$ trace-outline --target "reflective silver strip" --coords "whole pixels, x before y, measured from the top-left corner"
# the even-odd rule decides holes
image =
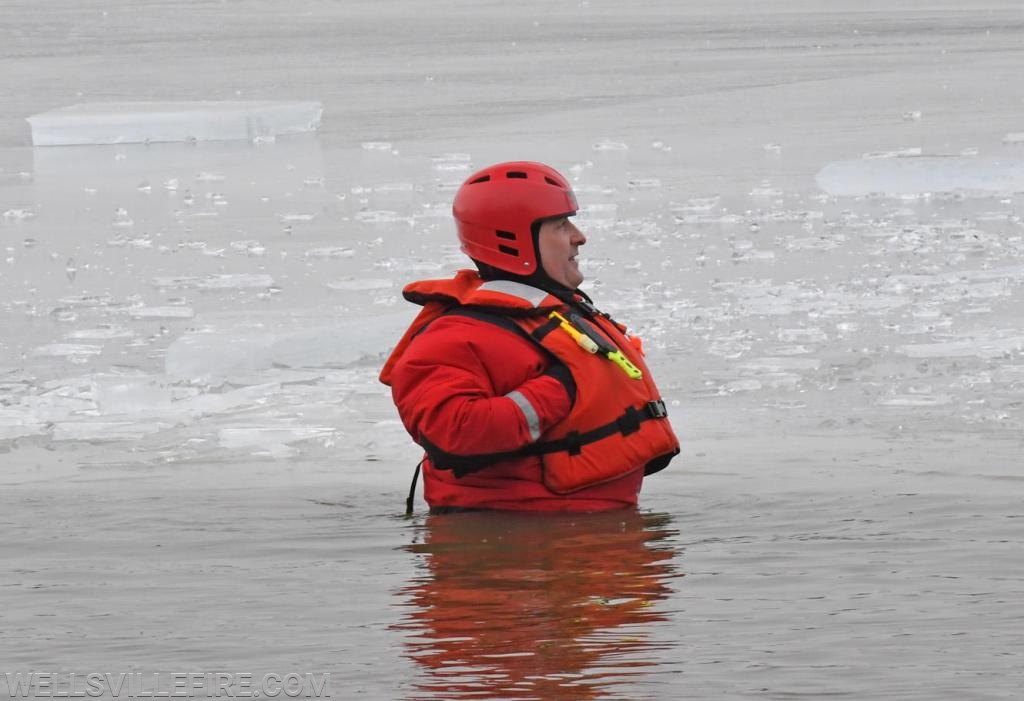
[[[518,391],[512,391],[505,396],[513,401],[521,411],[526,419],[531,439],[535,441],[539,439],[541,434],[539,417],[535,409],[526,397]]]
[[[549,294],[545,291],[519,282],[499,279],[483,282],[478,289],[493,292],[504,294],[526,300],[531,303],[533,307],[539,307],[541,303]]]

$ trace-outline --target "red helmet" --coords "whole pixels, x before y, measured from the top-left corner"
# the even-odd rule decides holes
[[[541,163],[521,161],[496,164],[475,173],[464,182],[454,197],[453,210],[462,251],[474,260],[517,275],[531,275],[537,270],[538,262],[531,227],[538,220],[575,214],[578,207],[575,196],[567,180],[554,169]]]

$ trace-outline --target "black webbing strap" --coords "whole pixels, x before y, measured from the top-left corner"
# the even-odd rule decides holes
[[[500,327],[510,331],[518,335],[529,338],[527,333],[507,315],[503,315],[489,312],[477,307],[461,306],[456,306],[444,312],[443,316],[462,316],[486,322]]]
[[[550,318],[547,322],[533,330],[530,335],[539,344],[541,343],[547,335],[559,327],[561,322],[556,318]]]
[[[573,455],[578,454],[583,446],[598,441],[615,434],[629,435],[639,430],[642,421],[667,418],[667,410],[663,401],[659,399],[648,402],[639,408],[629,406],[620,417],[604,425],[582,433],[573,431],[560,439],[538,442],[526,447],[523,452],[528,455],[538,455],[566,450]]]
[[[559,439],[533,443],[519,450],[470,455],[459,455],[445,452],[421,436],[420,443],[427,453],[436,469],[451,470],[456,477],[461,477],[500,461],[528,456],[537,456],[556,452],[565,451],[572,455],[578,455],[584,446],[616,434],[629,435],[639,430],[641,423],[648,420],[655,420],[667,417],[667,410],[663,400],[649,401],[639,408],[629,406],[621,416],[610,422],[589,431],[581,432],[574,431]]]
[[[423,462],[423,459],[416,466],[410,488],[409,494],[406,501],[406,506],[405,517],[408,518],[412,516],[414,508],[415,494],[417,484]]]

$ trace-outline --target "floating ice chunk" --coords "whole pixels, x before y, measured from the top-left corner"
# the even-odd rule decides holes
[[[404,274],[422,272],[433,272],[442,270],[444,266],[441,262],[428,260],[424,260],[401,258],[389,258],[374,262],[374,266],[380,268],[388,270],[400,270]]]
[[[394,145],[390,142],[382,141],[368,141],[361,144],[362,149],[370,151],[392,151]]]
[[[415,219],[439,218],[447,218],[451,216],[451,205],[447,203],[427,203],[422,205],[422,211],[414,215]]]
[[[708,212],[719,206],[721,197],[715,194],[715,196],[692,198],[681,204],[674,204],[670,206],[670,210],[674,212],[687,213]]]
[[[626,151],[629,147],[624,143],[607,140],[601,140],[593,145],[593,150],[598,151]]]
[[[264,370],[276,365],[294,368],[329,367],[346,367],[366,358],[377,358],[393,346],[411,321],[412,312],[405,311],[358,321],[352,319],[346,323],[273,333],[250,331],[237,331],[187,334],[173,342],[166,351],[165,364],[168,376],[181,378],[222,378],[234,374]]]
[[[157,306],[155,307],[140,307],[129,310],[132,317],[141,320],[170,319],[190,319],[194,317],[195,313],[192,307],[184,306]]]
[[[822,251],[835,249],[847,239],[842,235],[835,235],[831,237],[818,236],[820,237],[793,238],[785,240],[785,246],[788,251],[815,250]]]
[[[993,193],[1024,192],[1024,161],[948,156],[922,156],[914,157],[833,162],[821,169],[816,176],[817,185],[828,194],[839,196],[863,196],[875,193],[898,195],[944,192],[976,192]]]
[[[435,162],[432,166],[434,170],[446,172],[458,171],[459,172],[470,170],[471,164],[467,162]]]
[[[78,104],[28,117],[34,145],[41,146],[243,139],[252,141],[257,138],[313,131],[318,128],[322,113],[320,102],[275,102],[271,101],[229,102],[139,102]]]
[[[629,180],[627,184],[630,189],[655,189],[661,187],[661,181],[657,178],[635,178]]]
[[[796,390],[805,379],[804,377],[798,374],[785,372],[768,372],[758,374],[757,379],[767,388],[773,389]]]
[[[227,289],[241,289],[268,288],[274,286],[274,280],[270,275],[241,273],[243,274],[229,274],[197,276],[156,277],[153,281],[154,286],[161,288],[220,290]]]
[[[125,208],[116,208],[112,224],[114,227],[129,227],[133,226],[133,221]]]
[[[618,208],[618,203],[590,203],[581,207],[579,211],[580,214],[591,215],[598,215],[605,214],[610,216],[614,216]]]
[[[396,182],[394,183],[385,183],[372,187],[373,191],[377,193],[405,193],[414,192],[415,186],[409,182]]]
[[[309,213],[285,213],[277,215],[280,220],[285,223],[308,222],[313,220],[316,215]]]
[[[941,406],[951,404],[954,398],[947,394],[905,394],[879,400],[878,404],[884,406],[909,407],[924,407]]]
[[[775,256],[774,251],[766,250],[758,250],[751,248],[747,249],[737,249],[733,251],[732,258],[733,262],[746,262],[758,260],[774,260]]]
[[[409,218],[389,210],[374,210],[370,211],[364,211],[358,212],[355,216],[356,220],[363,223],[381,223],[410,222]]]
[[[431,158],[434,163],[468,163],[472,160],[470,154],[464,153],[445,153]]]
[[[25,436],[42,434],[47,424],[31,414],[19,409],[0,409],[0,440],[9,440]]]
[[[815,349],[809,347],[804,345],[785,345],[767,349],[768,352],[775,356],[792,356],[811,354]]]
[[[923,155],[921,147],[909,147],[895,150],[886,151],[868,152],[863,154],[862,158],[866,160],[881,159],[909,157],[915,157]]]
[[[219,213],[213,210],[198,210],[186,213],[183,215],[192,218],[210,218],[219,216]]]
[[[798,400],[786,400],[778,399],[763,403],[762,406],[768,408],[786,410],[792,410],[805,408],[807,406],[806,402]]]
[[[193,418],[250,409],[266,405],[268,397],[281,391],[280,383],[262,383],[222,392],[202,392],[180,399],[176,398],[173,407],[176,418]],[[191,381],[208,379],[208,377],[181,377]],[[219,380],[227,379],[222,376]]]
[[[107,442],[130,441],[159,432],[167,428],[167,424],[147,422],[141,422],[136,420],[122,421],[101,421],[87,420],[85,421],[63,421],[54,424],[52,432],[53,439],[59,441],[76,441]]]
[[[35,212],[29,209],[19,208],[21,209],[14,209],[6,210],[3,214],[3,218],[9,220],[27,220],[35,217]]]
[[[1003,365],[994,371],[992,378],[995,382],[1002,383],[1015,383],[1024,382],[1024,365]]]
[[[823,219],[824,213],[819,210],[771,210],[755,218],[764,221],[774,221],[781,222],[802,221],[806,222]]]
[[[739,370],[750,373],[775,373],[787,371],[811,371],[820,369],[821,361],[816,358],[808,358],[787,356],[785,357],[762,357],[752,359],[740,365]]]
[[[114,299],[108,295],[92,295],[70,296],[62,297],[57,301],[62,305],[78,308],[102,308],[114,305]]]
[[[258,240],[240,240],[230,242],[230,246],[233,250],[255,256],[261,256],[265,254],[266,249]]]
[[[97,355],[103,351],[102,346],[87,344],[66,344],[58,343],[41,346],[35,349],[34,353],[41,356],[66,357],[73,359],[77,357],[81,357]]]
[[[942,316],[942,312],[941,308],[929,306],[919,306],[911,309],[911,315],[916,318],[923,319],[937,319]]]
[[[1024,132],[1012,132],[1005,135],[1002,140],[1003,143],[1012,144],[1024,144]]]
[[[393,287],[393,283],[390,279],[353,278],[352,279],[342,280],[327,283],[328,289],[343,291],[357,291],[387,289]]]
[[[944,342],[902,345],[896,351],[913,358],[939,358],[962,357],[999,358],[1008,354],[1024,350],[1024,336],[1006,335],[1001,337],[983,338],[965,338],[952,340]]]
[[[754,187],[750,192],[751,196],[758,197],[777,197],[783,194],[782,190],[771,185],[771,183],[766,180],[762,180],[759,186]]]
[[[446,153],[432,158],[432,166],[434,170],[443,172],[462,171],[468,171],[471,167],[471,159],[470,154],[462,153]]]
[[[153,377],[146,375],[118,375],[101,373],[91,376],[91,395],[100,416],[119,415],[139,416],[171,415],[173,398],[171,388]]]
[[[221,447],[232,449],[244,448],[252,450],[257,454],[280,458],[288,457],[297,454],[297,449],[290,444],[315,439],[327,440],[336,434],[335,428],[323,426],[285,426],[261,426],[221,428],[218,435],[218,441]]]
[[[918,110],[914,110],[912,111],[904,112],[901,116],[904,121],[920,121],[922,118],[922,112]]]
[[[73,340],[106,340],[118,338],[130,338],[134,336],[134,332],[127,328],[121,326],[105,324],[95,328],[75,330],[67,334],[66,338]]]
[[[744,392],[761,390],[763,386],[759,380],[753,379],[738,379],[726,383],[721,387],[725,392],[730,394]]]
[[[785,343],[819,343],[826,342],[828,338],[827,334],[819,328],[814,327],[810,328],[791,328],[778,330],[778,339]]]
[[[347,247],[318,247],[306,251],[305,256],[309,258],[315,258],[326,259],[333,258],[352,257],[355,253],[354,249]]]

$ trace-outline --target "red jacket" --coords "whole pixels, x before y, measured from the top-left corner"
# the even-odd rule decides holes
[[[482,286],[474,271],[461,271],[454,280],[416,282],[406,288],[406,297],[426,306],[386,363],[380,379],[390,386],[403,423],[416,442],[424,446],[428,454],[460,456],[515,452],[534,444],[552,428],[568,417],[573,407],[574,384],[565,371],[553,369],[551,355],[522,332],[495,324],[493,318],[439,313],[470,292],[476,309],[498,308],[518,314],[544,314],[549,309],[564,309],[564,304],[544,292],[518,283],[497,282]],[[424,493],[431,507],[456,506],[466,508],[531,510],[596,511],[635,505],[644,472],[642,463],[627,474],[566,493],[557,493],[546,486],[540,456],[518,456],[503,460],[462,476],[449,469],[440,469],[428,458],[424,463]],[[673,453],[679,447],[668,428]],[[506,294],[510,289],[526,298]]]

